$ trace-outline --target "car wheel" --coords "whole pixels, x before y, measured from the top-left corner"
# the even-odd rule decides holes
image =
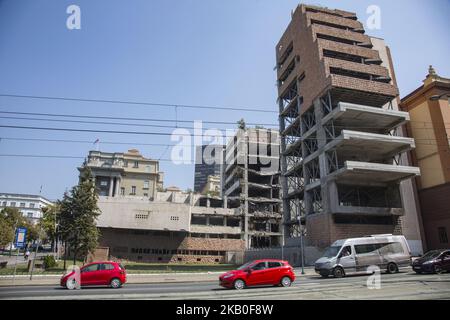
[[[120,288],[121,286],[122,285],[120,280],[116,278],[115,278],[111,280],[110,285],[111,287],[117,289],[115,288]]]
[[[434,267],[434,272],[437,274],[441,274],[442,272],[442,268],[440,266],[436,265]]]
[[[417,270],[413,270],[418,274],[422,274],[422,271]]]
[[[242,290],[245,286],[245,282],[243,280],[239,279],[237,279],[236,281],[235,279],[234,285],[233,283],[234,288],[238,290]]]
[[[68,290],[72,290],[76,288],[77,288],[78,285],[76,280],[74,279],[70,279],[66,281],[66,285],[65,285]]]
[[[345,276],[345,274],[344,270],[340,267],[335,267],[337,268],[334,268],[333,272],[333,276],[336,278],[341,278]]]
[[[286,276],[282,278],[280,284],[284,287],[290,287],[292,283],[291,279],[288,277]]]
[[[387,266],[387,271],[390,275],[391,274],[398,272],[398,268],[396,264],[394,263],[389,263]]]

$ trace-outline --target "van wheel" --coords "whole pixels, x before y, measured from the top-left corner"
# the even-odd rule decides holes
[[[339,267],[335,267],[337,268],[334,268],[333,272],[333,276],[336,278],[341,278],[345,276],[345,272],[344,272],[343,268]]]
[[[398,272],[398,268],[396,264],[391,262],[387,266],[387,271],[390,275],[391,274]]]
[[[120,280],[116,278],[113,278],[110,283],[110,286],[115,289],[122,287],[120,286],[122,285]]]
[[[245,286],[245,282],[243,280],[239,279],[237,279],[234,283],[234,285],[233,285],[235,289],[240,290],[242,290]]]

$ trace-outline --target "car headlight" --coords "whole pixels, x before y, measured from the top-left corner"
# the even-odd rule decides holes
[[[431,264],[435,261],[427,261],[422,264],[424,265]]]
[[[229,278],[233,276],[233,274],[227,274],[222,278],[226,279]]]

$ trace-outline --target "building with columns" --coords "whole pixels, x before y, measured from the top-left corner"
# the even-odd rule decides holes
[[[421,86],[401,99],[401,109],[408,112],[411,120],[407,125],[408,135],[416,140],[416,148],[410,152],[414,165],[420,167],[421,176],[416,179],[423,226],[424,242],[427,250],[445,248],[449,248],[450,220],[450,208],[449,204],[450,192],[450,79],[439,76],[434,68],[430,65],[428,73]]]
[[[154,199],[158,189],[162,189],[163,185],[163,173],[159,171],[159,161],[157,160],[146,158],[139,153],[137,149],[132,149],[124,153],[94,151],[90,151],[88,156],[83,166],[78,168],[81,174],[85,167],[89,167],[95,179],[95,183],[100,196],[118,197],[121,196],[133,196]]]

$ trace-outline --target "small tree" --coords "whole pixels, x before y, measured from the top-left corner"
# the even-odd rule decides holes
[[[24,227],[27,229],[26,242],[29,243],[37,240],[39,236],[38,232],[38,228],[16,208],[4,208],[0,213],[0,245],[4,246],[11,243],[14,239],[15,232],[16,228],[20,227]]]
[[[57,204],[42,208],[43,214],[42,218],[39,222],[40,226],[45,233],[48,239],[52,244],[52,249],[54,249],[56,245],[57,233],[56,227],[59,219],[60,213],[60,207],[57,202]]]
[[[69,246],[73,254],[73,260],[75,265],[77,256],[81,256],[85,257],[88,253],[96,248],[98,244],[98,240],[99,232],[96,226],[96,220],[100,213],[97,204],[98,197],[95,188],[95,184],[90,169],[85,166],[78,185],[72,188],[70,194],[65,193],[63,200],[58,203],[60,207],[60,222],[61,236]]]
[[[0,212],[0,246],[4,247],[4,246],[8,245],[12,241],[14,234],[14,228],[9,222],[6,217],[6,215],[4,211],[5,209]]]

